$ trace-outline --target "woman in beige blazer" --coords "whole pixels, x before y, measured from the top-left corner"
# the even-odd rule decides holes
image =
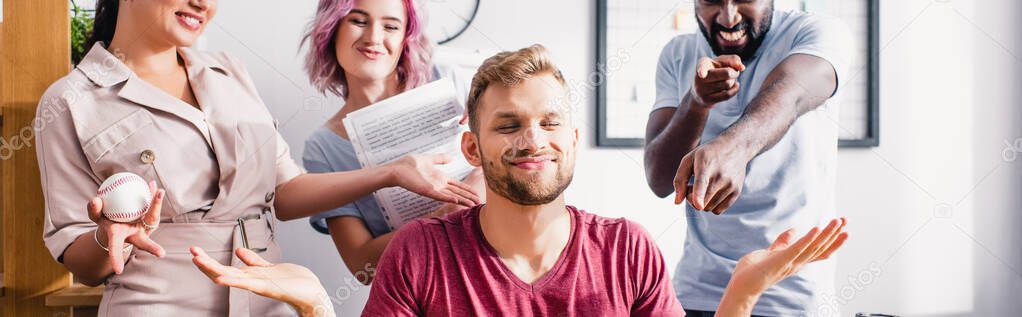
[[[207,53],[189,49],[216,13],[216,0],[158,0],[138,1],[98,0],[92,48],[75,70],[52,85],[41,99],[36,118],[36,144],[46,205],[44,241],[51,254],[86,285],[106,284],[100,311],[101,316],[264,316],[295,315],[288,306],[210,283],[204,275],[193,268],[188,248],[195,245],[209,251],[214,260],[229,265],[240,265],[232,250],[243,246],[269,259],[278,260],[280,252],[274,240],[274,216],[284,219],[298,218],[344,205],[382,187],[399,186],[436,199],[471,206],[479,200],[467,185],[447,178],[433,166],[450,159],[439,156],[410,156],[383,167],[336,173],[304,174],[294,162],[243,65],[228,55]],[[95,195],[102,180],[117,172],[131,172],[150,180],[155,194],[147,214],[138,223],[114,223],[101,215],[102,201]]]

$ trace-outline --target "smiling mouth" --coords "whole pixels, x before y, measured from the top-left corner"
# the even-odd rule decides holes
[[[183,24],[187,28],[193,30],[198,30],[203,22],[203,20],[197,15],[184,12],[176,12],[175,14],[179,22]]]
[[[384,56],[383,52],[378,51],[370,49],[363,48],[359,48],[358,51],[368,58],[372,60],[373,60],[380,58],[383,54]]]
[[[726,31],[717,31],[717,38],[721,45],[722,46],[731,47],[740,46],[745,44],[747,38],[745,29],[730,32]]]
[[[509,162],[512,166],[522,169],[527,170],[541,170],[545,168],[547,164],[554,163],[558,160],[555,158],[548,156],[540,156],[542,157],[524,158],[516,159]]]

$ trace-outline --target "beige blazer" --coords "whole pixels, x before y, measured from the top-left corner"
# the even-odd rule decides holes
[[[74,71],[53,84],[41,98],[35,121],[37,153],[45,199],[44,243],[58,262],[67,246],[79,236],[95,228],[85,209],[86,201],[96,195],[99,184],[109,175],[124,171],[136,173],[166,190],[161,227],[151,236],[167,250],[167,257],[159,259],[144,251],[133,251],[122,274],[109,277],[99,311],[101,316],[262,316],[295,315],[287,305],[213,284],[190,262],[189,245],[201,246],[222,263],[239,263],[230,250],[244,246],[239,220],[244,221],[249,245],[271,261],[280,259],[273,233],[273,202],[275,187],[303,173],[289,155],[289,148],[277,132],[274,121],[261,100],[244,66],[224,53],[206,53],[184,48],[177,51],[185,63],[188,77],[201,111],[138,78],[120,59],[100,45],[95,45]]]

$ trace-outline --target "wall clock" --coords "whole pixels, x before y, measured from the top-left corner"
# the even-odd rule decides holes
[[[476,16],[481,0],[424,0],[427,11],[428,19],[426,31],[430,39],[441,45],[451,41],[459,36],[466,31]]]

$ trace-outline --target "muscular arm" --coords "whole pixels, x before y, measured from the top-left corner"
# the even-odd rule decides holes
[[[669,110],[659,110],[651,115],[647,129],[646,164],[647,177],[650,186],[659,197],[670,195],[672,187],[677,194],[676,204],[685,198],[697,209],[722,213],[739,197],[748,163],[758,154],[769,149],[780,140],[799,116],[821,105],[835,91],[837,82],[836,73],[830,63],[819,57],[802,54],[795,54],[785,59],[769,73],[756,97],[748,104],[742,116],[716,138],[704,144],[698,144],[700,134],[705,125],[706,115],[689,109],[698,109],[692,90],[684,97],[679,111]],[[689,176],[694,176],[696,180],[691,189],[686,188]],[[713,108],[711,104],[703,109]]]
[[[756,156],[774,146],[785,134],[799,116],[821,105],[836,89],[837,78],[833,67],[824,59],[810,55],[796,54],[786,58],[769,73],[756,97],[748,104],[742,116],[715,139],[698,147],[682,160],[675,181],[677,196],[685,196],[694,208],[720,214],[727,210],[740,196],[745,181],[747,165]],[[689,175],[694,175],[695,182],[690,191],[683,186]],[[676,197],[675,202],[680,203],[680,197]]]
[[[700,137],[708,116],[708,111],[693,105],[690,93],[686,94],[678,108],[661,108],[652,112],[648,120],[646,132],[646,145],[644,151],[644,163],[648,185],[658,197],[663,198],[674,192],[673,183],[676,171],[682,158],[699,144]]]
[[[831,64],[822,58],[803,54],[795,54],[786,58],[769,73],[756,97],[750,102],[742,116],[721,134],[719,138],[738,148],[747,149],[748,160],[774,146],[785,134],[798,117],[822,105],[834,92],[837,86],[837,76]]]

